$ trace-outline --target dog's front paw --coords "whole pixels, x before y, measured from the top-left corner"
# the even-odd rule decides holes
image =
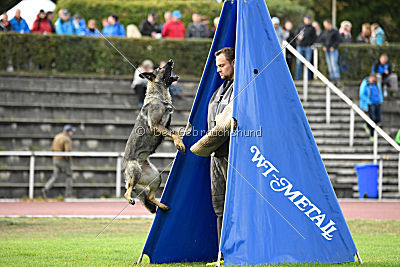
[[[134,205],[135,205],[135,200],[134,199],[130,199],[129,202],[129,204]]]
[[[181,138],[179,137],[180,138],[176,138],[174,141],[174,143],[176,147],[180,152],[185,153],[186,153],[186,149],[184,144]]]

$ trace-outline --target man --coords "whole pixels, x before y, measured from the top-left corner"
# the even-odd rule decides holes
[[[381,120],[381,105],[383,102],[383,98],[381,86],[377,82],[376,75],[372,73],[362,81],[359,91],[360,101],[360,108],[363,110],[368,112],[369,116],[375,123],[379,123]],[[367,126],[369,130],[370,136],[371,141],[373,141],[374,129],[368,124]]]
[[[211,185],[212,201],[214,210],[217,216],[218,243],[220,242],[224,208],[228,161],[229,147],[229,135],[230,123],[232,116],[232,110],[233,90],[235,55],[234,48],[226,47],[215,53],[216,59],[217,72],[225,82],[215,91],[210,100],[208,107],[208,114],[207,118],[208,126],[208,133],[200,139],[197,143],[192,146],[190,150],[197,155],[203,156],[207,156],[211,154],[211,163],[210,167]],[[204,152],[205,149],[209,151]]]
[[[73,21],[72,21],[76,35],[83,36],[86,34],[86,23],[85,21],[80,14],[76,14],[73,18]]]
[[[201,17],[198,13],[194,13],[192,16],[192,19],[193,23],[189,24],[188,27],[186,37],[189,38],[207,38],[209,37],[209,33],[207,28],[206,25],[201,22]]]
[[[296,47],[296,44],[294,42],[292,43],[293,39],[295,39],[295,33],[293,29],[293,25],[291,21],[286,21],[284,25],[284,38],[287,42],[293,44],[291,45],[295,47]],[[286,61],[290,71],[292,75],[292,77],[294,76],[293,69],[294,56],[290,51],[286,49]]]
[[[55,24],[56,28],[56,33],[62,35],[71,35],[75,34],[75,32],[72,20],[71,20],[69,11],[66,9],[62,9],[59,13],[60,17],[57,20]]]
[[[272,23],[278,38],[279,43],[281,46],[284,39],[285,41],[284,32],[281,26],[280,25],[280,19],[277,17],[273,17],[271,20]]]
[[[52,33],[53,33],[57,32],[55,30],[55,28],[53,24],[52,21],[54,17],[54,13],[52,11],[48,11],[47,13],[46,11],[46,17],[48,21],[52,28]]]
[[[148,36],[154,38],[158,37],[156,36],[158,35],[156,34],[161,32],[156,20],[157,18],[157,17],[156,13],[152,13],[148,15],[147,19],[143,21],[140,25],[140,31],[143,37],[144,36]]]
[[[338,63],[338,47],[341,40],[340,34],[337,30],[333,28],[332,22],[327,18],[323,23],[325,30],[320,37],[320,41],[323,47],[323,50],[325,53],[329,73],[331,81],[337,83],[340,78],[340,73]]]
[[[10,20],[10,24],[12,25],[12,31],[14,32],[25,33],[29,33],[30,31],[30,30],[27,23],[26,22],[21,16],[21,10],[19,9],[17,9],[15,13],[15,14],[14,18]]]
[[[371,73],[375,73],[377,77],[377,81],[380,86],[384,88],[384,94],[385,98],[388,94],[387,89],[389,87],[392,96],[396,96],[396,95],[398,88],[398,78],[396,74],[392,73],[392,69],[387,55],[386,54],[382,54],[374,63],[371,70]]]
[[[102,33],[105,36],[111,36],[126,37],[126,34],[124,26],[119,21],[119,19],[117,15],[113,14],[108,17],[108,25],[103,28]]]
[[[153,69],[153,62],[150,60],[144,60],[140,66],[136,70],[134,74],[134,77],[132,82],[131,87],[136,93],[137,94],[139,99],[138,103],[138,107],[141,108],[143,105],[146,93],[148,80],[146,78],[142,78],[140,74],[143,73],[147,72],[151,72]]]
[[[307,61],[311,62],[312,56],[312,50],[311,46],[315,41],[317,37],[316,31],[312,25],[312,16],[308,15],[304,17],[303,23],[298,29],[296,35],[299,34],[297,40],[297,46],[296,48],[299,53],[306,58]],[[296,69],[296,80],[300,80],[302,76],[303,70],[303,65],[301,61],[297,58]],[[311,73],[309,70],[308,74],[308,78],[311,79]]]
[[[179,10],[176,10],[172,12],[172,19],[164,24],[162,30],[162,35],[164,38],[179,39],[184,39],[185,37],[185,27],[184,23],[180,20],[181,18],[181,14]]]
[[[52,187],[55,181],[59,178],[60,174],[66,174],[66,184],[65,197],[68,198],[72,196],[72,187],[73,181],[71,165],[71,157],[67,156],[53,156],[53,175],[42,190],[42,194],[44,198],[47,198],[47,193]],[[72,149],[72,142],[71,137],[75,131],[75,128],[70,125],[65,125],[63,132],[56,135],[53,141],[52,146],[52,152],[70,152]]]

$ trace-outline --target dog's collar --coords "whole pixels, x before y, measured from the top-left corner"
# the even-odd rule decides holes
[[[158,96],[157,95],[153,95],[149,94],[150,95],[146,95],[146,98],[154,98],[159,100],[164,104],[170,105],[173,109],[176,109],[172,103],[173,102],[163,99],[162,99]]]

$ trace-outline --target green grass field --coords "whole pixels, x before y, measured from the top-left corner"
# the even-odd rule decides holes
[[[151,220],[141,219],[120,219],[115,221],[102,235],[95,239],[96,235],[109,223],[110,219],[46,218],[0,218],[0,266],[130,266],[139,256],[151,224]],[[367,266],[400,266],[400,221],[351,220],[347,220],[358,250]],[[204,263],[172,264],[161,266],[204,266]],[[289,265],[292,266],[311,266],[311,263],[302,265]],[[148,265],[148,258],[145,258],[144,265]],[[350,267],[355,264],[342,264]],[[324,266],[343,266],[337,264]],[[323,264],[314,264],[318,266]]]

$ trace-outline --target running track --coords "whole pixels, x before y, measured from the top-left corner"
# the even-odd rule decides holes
[[[80,201],[72,202],[50,201],[18,201],[14,202],[0,202],[0,217],[11,216],[30,216],[37,217],[48,216],[71,217],[113,217],[118,214],[124,208],[126,209],[121,213],[120,218],[133,218],[137,217],[148,218],[152,218],[152,215],[138,202],[133,206],[129,205],[124,201]],[[348,218],[372,219],[389,220],[400,220],[400,201],[373,201],[341,200],[339,202],[345,217]]]

